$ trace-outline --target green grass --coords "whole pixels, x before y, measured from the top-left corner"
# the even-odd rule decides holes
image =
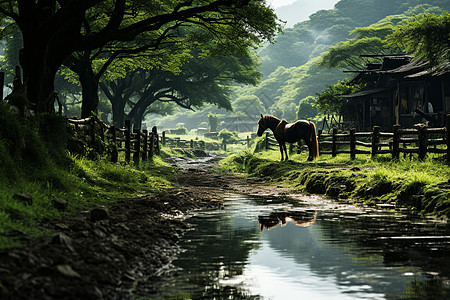
[[[450,217],[450,167],[443,162],[441,158],[431,156],[422,161],[401,158],[397,161],[393,161],[387,156],[380,156],[373,159],[368,155],[358,155],[355,160],[351,160],[349,156],[344,154],[333,157],[329,155],[323,155],[313,162],[307,162],[307,152],[290,155],[290,160],[281,162],[279,150],[270,150],[268,151],[247,151],[227,157],[221,164],[219,168],[219,172],[241,172],[270,181],[283,184],[291,188],[305,192],[326,195],[365,204],[388,203],[409,207],[413,210],[423,214],[430,214],[443,217]]]
[[[21,245],[26,240],[49,234],[40,228],[39,224],[51,219],[56,219],[101,205],[110,205],[121,200],[131,200],[143,194],[158,193],[173,186],[175,170],[166,164],[157,156],[136,166],[122,163],[112,164],[105,158],[97,156],[94,161],[65,152],[65,142],[68,138],[64,119],[55,115],[44,115],[29,119],[23,119],[10,113],[7,106],[0,103],[0,166],[0,249]],[[62,198],[68,201],[68,209],[64,212],[59,212],[53,205],[54,198]],[[13,195],[25,193],[32,195],[32,204],[23,203]]]
[[[17,181],[13,184],[1,184],[0,188],[2,192],[0,196],[0,248],[19,246],[23,238],[33,238],[47,233],[38,229],[38,225],[45,220],[59,218],[66,214],[74,214],[80,211],[103,205],[110,205],[120,200],[130,200],[142,194],[157,193],[173,186],[174,170],[162,162],[161,158],[155,157],[152,161],[141,163],[139,167],[129,165],[113,164],[104,159],[94,161],[69,155],[69,168],[52,168],[40,171],[31,170],[34,174],[39,174],[33,182],[26,178]],[[52,202],[55,198],[62,198],[68,201],[68,211],[60,212],[53,207]],[[29,193],[33,200],[32,206],[15,200],[13,196],[22,193]],[[7,182],[2,178],[1,183]]]

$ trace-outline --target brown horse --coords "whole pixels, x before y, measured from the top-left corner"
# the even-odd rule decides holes
[[[258,122],[258,129],[257,133],[260,137],[267,128],[271,129],[280,146],[281,158],[282,162],[284,160],[283,149],[287,160],[288,160],[288,156],[285,142],[293,143],[304,140],[308,147],[309,151],[308,161],[311,161],[319,156],[319,150],[315,125],[311,122],[303,120],[296,121],[295,123],[287,123],[287,121],[279,119],[270,115],[263,116],[261,113],[261,117]]]

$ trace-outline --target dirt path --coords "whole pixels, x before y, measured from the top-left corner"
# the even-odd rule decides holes
[[[267,186],[260,181],[236,176],[214,174],[212,167],[217,159],[213,157],[206,157],[198,160],[186,160],[180,159],[171,161],[182,168],[179,178],[180,187],[160,195],[144,195],[133,201],[121,202],[107,209],[101,208],[45,224],[46,228],[57,231],[53,237],[30,241],[28,247],[0,252],[0,299],[133,299],[151,293],[158,278],[171,267],[171,263],[179,251],[177,243],[187,229],[187,225],[183,222],[190,211],[200,208],[220,207],[225,193],[230,191],[242,193],[260,193],[277,195],[287,193],[283,187]]]

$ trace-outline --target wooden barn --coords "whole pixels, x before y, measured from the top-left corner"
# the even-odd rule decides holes
[[[383,64],[374,64],[368,65],[366,70],[351,71],[358,73],[353,79],[353,83],[369,83],[374,87],[357,93],[342,96],[350,101],[354,107],[354,113],[344,116],[344,121],[352,121],[358,124],[358,130],[369,130],[376,125],[380,126],[382,130],[391,130],[394,124],[398,124],[405,128],[410,127],[414,124],[428,121],[431,126],[443,126],[445,122],[445,115],[450,113],[450,61],[432,69],[428,68],[428,62],[422,59],[414,59],[409,56],[383,56]]]

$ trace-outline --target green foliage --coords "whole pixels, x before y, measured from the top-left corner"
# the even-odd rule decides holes
[[[342,98],[341,95],[347,95],[358,91],[362,88],[357,85],[348,85],[346,81],[341,81],[334,86],[330,86],[317,95],[316,104],[320,111],[324,114],[334,114],[343,115],[352,111],[352,102],[346,98]]]
[[[406,52],[414,55],[414,56],[428,59],[432,65],[437,65],[450,58],[450,41],[449,37],[450,31],[450,12],[445,12],[439,16],[435,14],[421,14],[414,17],[413,21],[403,25],[399,25],[395,30],[388,38],[388,40],[391,46],[399,46],[405,49]]]
[[[233,112],[234,110],[234,115],[242,114],[242,115],[253,118],[261,114],[265,114],[266,109],[265,109],[264,105],[259,98],[255,95],[242,95],[232,102]]]
[[[263,151],[253,153],[249,152],[238,154],[228,158],[222,163],[220,168],[223,172],[232,171],[245,172],[252,176],[262,177],[268,180],[287,185],[292,188],[313,193],[325,194],[333,197],[348,198],[360,203],[395,203],[409,208],[423,214],[450,217],[450,205],[449,201],[450,187],[448,180],[450,176],[450,167],[431,159],[421,162],[405,160],[393,161],[382,159],[371,159],[370,156],[360,155],[354,161],[344,155],[333,158],[327,155],[320,156],[318,160],[306,163],[307,153],[291,156],[289,161],[280,162],[278,150]],[[359,167],[359,171],[352,170],[353,167]]]
[[[313,118],[318,114],[318,110],[315,105],[316,101],[315,97],[311,96],[302,99],[299,104],[297,114],[297,118],[300,119],[309,119]]]
[[[239,140],[239,136],[235,133],[231,132],[230,131],[226,129],[222,129],[219,133],[217,137],[225,142],[230,143],[234,143],[238,141]]]
[[[217,132],[218,130],[220,119],[221,118],[220,115],[210,113],[209,115],[208,113],[208,119],[210,127],[210,132]]]

